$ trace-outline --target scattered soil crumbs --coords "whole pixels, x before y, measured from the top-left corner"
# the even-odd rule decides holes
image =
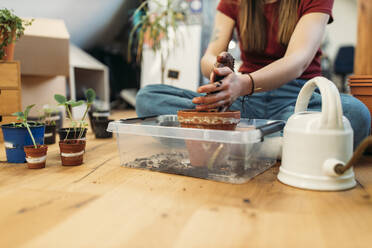
[[[211,168],[205,167],[197,167],[190,164],[188,153],[184,152],[170,152],[168,153],[161,153],[153,155],[149,157],[138,158],[133,161],[124,164],[125,167],[146,169],[149,170],[193,177],[233,183],[243,183],[245,182],[269,168],[274,164],[271,160],[266,161],[261,159],[256,161],[252,160],[247,164],[244,159],[228,158],[225,163],[220,163]]]

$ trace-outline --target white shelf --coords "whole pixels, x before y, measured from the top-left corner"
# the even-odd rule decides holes
[[[96,92],[99,99],[109,104],[110,100],[109,75],[108,73],[109,71],[108,67],[97,60],[93,57],[74,45],[70,43],[70,57],[69,55],[70,63],[70,70],[69,83],[70,89],[71,99],[76,100],[77,92],[81,91],[84,88],[93,88]]]

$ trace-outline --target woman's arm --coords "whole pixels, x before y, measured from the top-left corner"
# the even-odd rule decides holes
[[[322,13],[310,13],[300,18],[293,33],[284,57],[268,65],[263,68],[252,73],[251,74],[255,82],[255,91],[267,91],[275,89],[290,81],[299,77],[305,71],[312,61],[322,41],[325,30],[329,17],[329,15]],[[222,80],[223,86],[218,88],[211,84],[203,86],[198,89],[198,93],[206,93],[220,90],[219,93],[202,97],[194,98],[193,102],[197,104],[202,104],[197,106],[197,110],[204,110],[214,108],[228,104],[232,104],[239,96],[243,96],[251,93],[252,86],[251,81],[248,75],[237,75],[227,68],[215,68],[214,72],[222,76],[227,76]]]
[[[201,68],[202,72],[205,77],[209,78],[212,72],[214,67],[214,63],[216,62],[216,58],[222,51],[227,51],[228,45],[231,39],[234,26],[235,26],[235,21],[218,11],[217,12],[215,18],[214,27],[211,38],[210,42],[204,55],[201,60]]]
[[[291,81],[301,76],[311,63],[321,44],[324,35],[325,29],[329,19],[329,15],[322,13],[310,13],[303,16],[299,21],[292,35],[286,52],[284,57],[255,72],[251,74],[255,81],[256,88],[260,88],[264,91],[275,89],[290,81]]]

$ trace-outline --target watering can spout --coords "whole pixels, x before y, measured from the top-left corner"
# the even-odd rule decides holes
[[[333,172],[330,172],[331,174],[334,173],[337,175],[341,175],[343,174],[355,164],[364,153],[367,149],[368,147],[372,145],[372,136],[369,136],[362,141],[362,142],[357,148],[354,153],[352,157],[346,164],[346,165],[342,163],[336,164],[334,164],[333,168]]]
[[[337,159],[332,158],[326,160],[323,165],[323,168],[325,175],[332,176],[336,177],[341,175],[344,173],[342,172],[341,174],[338,172],[340,168],[344,168],[345,164],[345,163]]]

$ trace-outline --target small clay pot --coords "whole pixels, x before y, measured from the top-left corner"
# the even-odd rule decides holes
[[[14,59],[15,42],[14,40],[13,42],[9,44],[3,48],[4,52],[4,57],[3,55],[2,60],[7,61],[13,61]]]
[[[79,128],[75,128],[77,129],[71,128],[63,128],[58,131],[60,140],[65,140],[67,135],[67,139],[78,139],[81,131],[83,129]],[[87,128],[83,128],[85,129],[82,132],[82,136],[79,138],[81,139],[85,139],[87,131]]]
[[[56,130],[58,130],[62,128],[63,126],[63,114],[60,110],[59,112],[52,113],[51,116],[45,117],[45,122],[55,122],[56,128]]]
[[[30,146],[24,146],[24,152],[26,153],[26,157],[27,165],[29,169],[38,169],[45,168],[46,159],[48,147],[45,145],[38,145],[36,149],[33,145],[28,145]]]
[[[46,125],[45,128],[44,140],[44,144],[49,145],[54,144],[56,141],[56,125]]]
[[[187,128],[212,129],[217,130],[228,130],[232,131],[235,130],[237,125],[240,121],[240,111],[212,112],[200,112],[193,110],[183,110],[178,112],[178,120],[182,127]],[[211,142],[191,140],[187,140],[185,141],[188,151],[191,165],[200,167],[205,166],[209,166],[213,163],[224,160],[223,158],[228,154],[228,150],[224,144],[216,142]]]
[[[236,126],[240,121],[240,111],[211,112],[203,112],[192,110],[182,110],[177,113],[179,123],[181,124],[181,127],[190,128],[208,129],[225,130],[235,130]]]
[[[59,143],[61,160],[63,166],[77,166],[82,164],[83,162],[83,156],[85,152],[86,141],[84,140],[78,140],[70,139],[72,140],[68,140],[60,141]]]
[[[95,130],[95,121],[100,120],[108,120],[109,115],[110,117],[110,111],[108,110],[97,111],[99,110],[95,111],[89,111],[88,114],[89,119],[93,133]]]
[[[354,76],[350,76],[348,81],[349,81],[350,90],[351,94],[365,104],[369,110],[372,116],[372,75],[352,75]]]
[[[100,120],[94,119],[91,121],[93,121],[95,128],[94,133],[96,138],[112,138],[112,132],[107,132],[107,127],[109,123],[110,122],[114,120],[105,119],[107,120]]]
[[[353,76],[349,76],[349,80],[368,80],[372,79],[372,75],[351,75]]]

